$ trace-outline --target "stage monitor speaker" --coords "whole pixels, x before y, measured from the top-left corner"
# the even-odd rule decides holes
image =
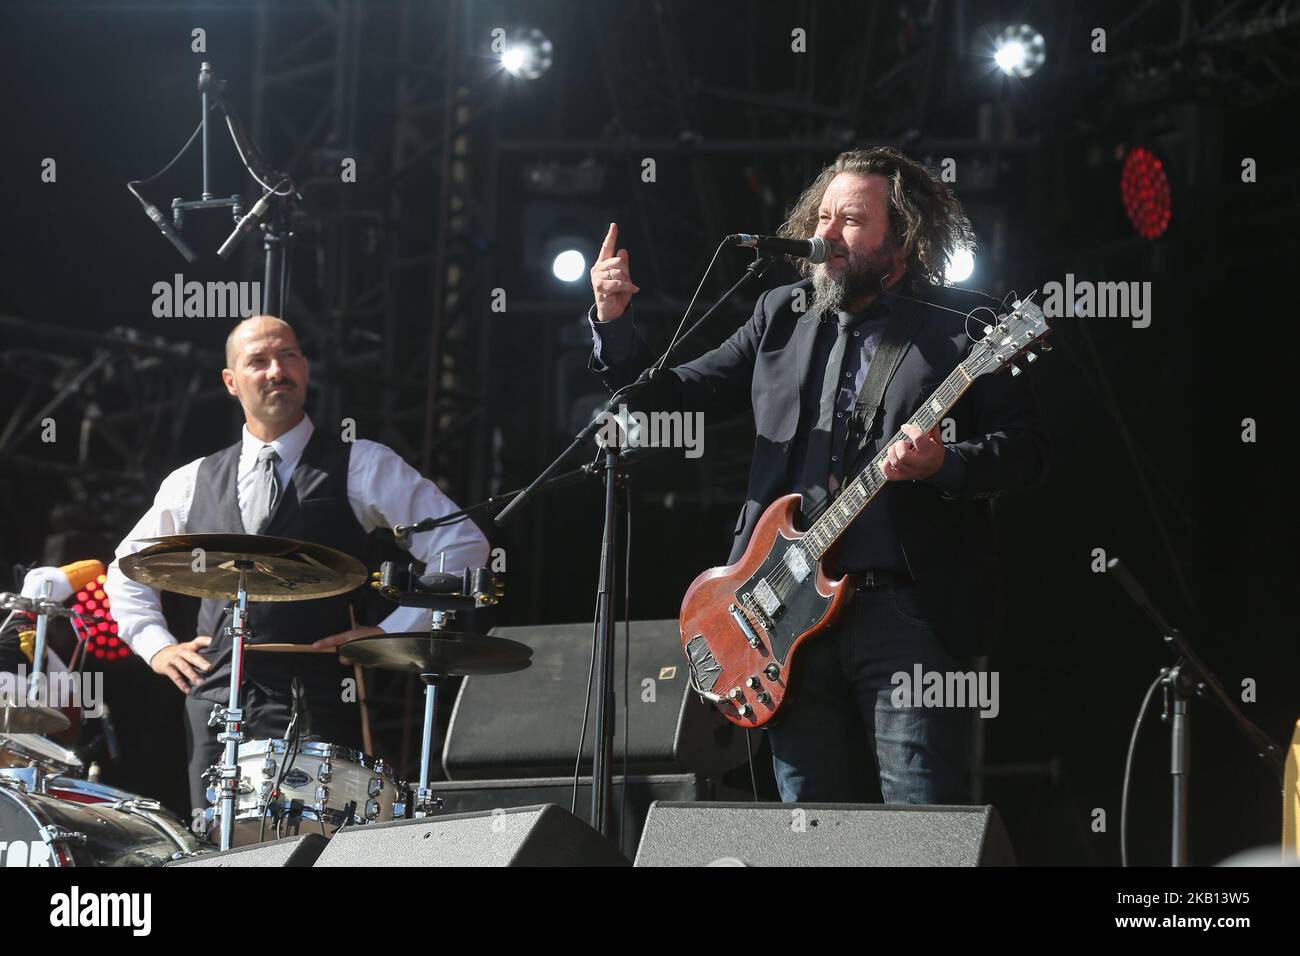
[[[611,843],[564,809],[553,804],[473,813],[435,815],[427,818],[363,825],[338,831],[314,865],[318,867],[380,866],[385,867],[427,866],[438,867],[466,866],[487,867],[542,866],[629,866],[629,860]]]
[[[1000,818],[993,807],[828,804],[677,803],[656,801],[649,809],[635,866],[1013,866],[1016,860]]]
[[[259,844],[208,853],[166,864],[172,866],[223,868],[228,867],[312,867],[329,842],[321,834],[311,833]]]
[[[629,776],[626,796],[623,791],[623,776],[615,774],[609,806],[611,832],[618,838],[620,847],[630,861],[636,854],[644,821],[650,805],[656,800],[675,801],[744,800],[749,794],[720,784],[710,779],[691,774]],[[445,813],[456,813],[538,805],[550,803],[566,808],[573,805],[573,777],[533,778],[440,782],[435,785],[435,793],[442,800]],[[591,795],[591,777],[580,777],[575,811],[580,819],[589,819]]]
[[[522,642],[533,648],[532,667],[512,674],[466,678],[462,683],[451,717],[443,753],[443,767],[449,780],[572,775],[582,727],[592,645],[591,623],[495,628],[490,634]],[[690,689],[676,620],[632,621],[630,666],[627,673],[630,701],[627,723],[629,774],[688,773],[715,777],[747,762],[747,746],[756,750],[761,738],[732,724]],[[614,656],[614,765],[621,772],[623,768],[624,722],[623,696],[625,644],[620,626]],[[594,694],[590,703],[582,773],[590,774],[595,705]]]

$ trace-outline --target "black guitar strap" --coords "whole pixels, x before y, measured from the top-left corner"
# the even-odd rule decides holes
[[[921,320],[920,310],[908,303],[902,307],[894,309],[884,331],[883,338],[872,359],[851,415],[846,440],[844,477],[852,476],[862,455],[871,444],[877,422],[883,419],[879,414],[884,391],[906,348],[912,339]]]

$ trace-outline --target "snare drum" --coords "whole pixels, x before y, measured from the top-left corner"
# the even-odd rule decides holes
[[[318,741],[300,742],[297,752],[286,756],[287,740],[256,740],[239,746],[238,757],[240,779],[232,845],[243,846],[277,838],[305,825],[328,836],[342,826],[387,821],[402,815],[405,805],[389,764],[352,749]],[[208,838],[215,842],[220,829],[219,812],[219,788],[209,787],[206,795],[218,812],[212,815]],[[279,779],[278,796],[271,794]]]

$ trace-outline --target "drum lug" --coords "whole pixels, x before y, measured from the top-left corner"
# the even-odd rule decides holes
[[[367,796],[373,798],[377,796],[382,792],[384,782],[382,778],[378,777],[374,777],[370,779],[367,789]]]
[[[319,783],[325,784],[330,782],[332,777],[332,767],[329,758],[325,758],[319,766],[317,772],[317,779]]]

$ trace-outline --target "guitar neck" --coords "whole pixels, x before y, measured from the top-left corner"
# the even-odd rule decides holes
[[[880,466],[887,460],[888,450],[893,444],[907,437],[902,428],[881,445],[881,449],[859,475],[845,485],[837,498],[809,529],[804,540],[811,553],[819,560],[825,555],[847,528],[861,513],[887,483],[887,479],[881,474]],[[970,386],[975,378],[966,370],[964,361],[956,367],[909,420],[908,424],[915,426],[922,433],[930,431],[951,409]]]

